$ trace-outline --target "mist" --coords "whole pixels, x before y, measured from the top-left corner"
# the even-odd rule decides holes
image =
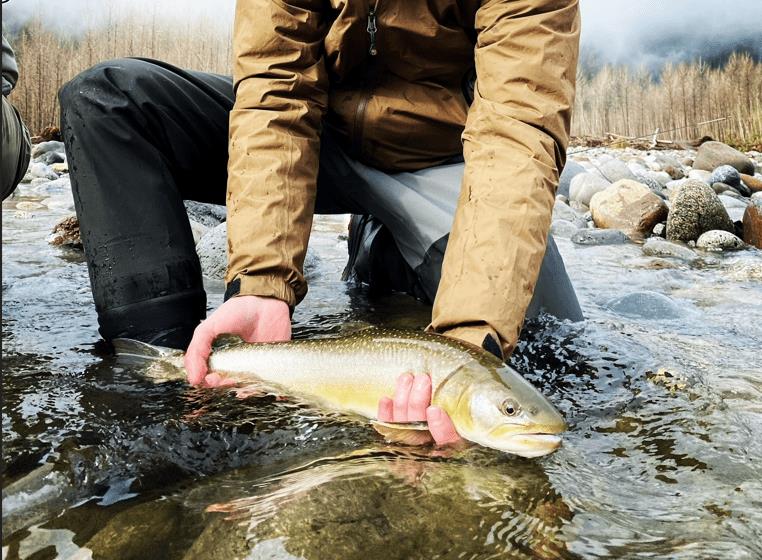
[[[580,0],[583,18],[582,57],[584,67],[592,71],[605,64],[621,64],[656,71],[668,62],[694,61],[699,58],[713,65],[721,64],[732,52],[740,50],[750,53],[756,60],[762,60],[762,34],[760,30],[762,19],[762,0]],[[236,0],[11,0],[3,6],[3,26],[12,33],[38,14],[50,28],[62,34],[75,35],[126,16],[137,14],[144,18],[180,22],[208,21],[216,24],[231,25]]]

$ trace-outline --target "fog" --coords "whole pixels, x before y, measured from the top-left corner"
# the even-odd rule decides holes
[[[580,0],[583,14],[583,59],[587,67],[610,63],[644,66],[655,71],[666,62],[692,60],[699,57],[711,63],[721,63],[733,50],[745,50],[762,60],[762,0]],[[93,26],[116,20],[131,11],[149,18],[168,21],[204,19],[228,25],[232,20],[235,0],[11,0],[3,6],[3,25],[12,32],[38,13],[46,24],[61,33],[75,35]]]

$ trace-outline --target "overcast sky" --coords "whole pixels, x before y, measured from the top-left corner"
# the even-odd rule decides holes
[[[762,59],[762,0],[580,0],[583,14],[583,51],[605,62],[627,63],[635,66],[643,64],[655,69],[665,61],[703,58],[713,60],[741,47]],[[112,17],[129,7],[138,8],[142,14],[156,14],[156,18],[212,18],[224,23],[232,21],[235,0],[12,0],[3,6],[4,25],[14,25],[40,12],[50,24],[66,33],[75,33],[108,17],[108,6],[112,6]]]

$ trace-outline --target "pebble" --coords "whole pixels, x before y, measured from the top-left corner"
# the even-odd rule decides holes
[[[569,195],[570,201],[577,202],[589,207],[590,200],[594,194],[602,191],[611,186],[611,183],[605,179],[593,173],[580,173],[574,177],[570,186]]]
[[[679,188],[672,198],[672,205],[667,218],[667,239],[674,241],[686,241],[696,240],[703,233],[710,230],[719,229],[732,232],[734,228],[726,210],[718,196],[709,185],[699,181],[690,181]]]
[[[589,246],[594,245],[607,245],[622,244],[628,242],[629,238],[623,231],[614,229],[588,229],[586,230],[579,230],[571,236],[571,241],[576,244]]]
[[[620,315],[651,320],[662,319],[671,319],[678,318],[686,314],[675,301],[665,295],[651,291],[643,291],[628,294],[621,296],[610,301],[606,304],[607,308]]]
[[[642,248],[643,253],[648,256],[661,257],[669,257],[689,261],[693,261],[698,259],[698,255],[687,246],[672,242],[656,237],[652,237],[646,241]]]
[[[592,196],[590,207],[596,227],[607,229],[618,229],[632,237],[642,236],[650,232],[656,224],[667,219],[668,209],[663,200],[644,185],[635,181],[625,179],[617,182],[609,188]]]
[[[652,235],[657,237],[664,238],[666,235],[666,225],[665,221],[660,223],[656,224],[652,230]]]
[[[694,169],[712,171],[721,166],[726,165],[730,165],[742,173],[754,175],[754,163],[743,153],[723,143],[714,141],[703,143],[698,149],[694,164]]]
[[[729,232],[721,230],[713,230],[703,233],[696,242],[696,246],[702,249],[716,251],[742,249],[745,245],[743,241],[735,235]]]

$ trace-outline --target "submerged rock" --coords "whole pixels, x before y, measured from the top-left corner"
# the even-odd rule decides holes
[[[714,141],[703,143],[699,148],[694,163],[694,168],[701,170],[712,171],[719,167],[726,165],[731,166],[740,172],[751,175],[754,174],[754,163],[743,153],[723,143]]]
[[[651,291],[644,291],[631,293],[614,299],[605,304],[607,308],[620,315],[639,318],[656,320],[657,319],[673,319],[681,317],[685,314],[680,308],[677,303],[670,298],[662,294]]]
[[[581,245],[609,245],[620,244],[628,242],[629,238],[625,233],[620,230],[612,229],[586,229],[584,230],[579,230],[571,236],[571,241],[576,244]]]
[[[699,258],[696,253],[686,246],[659,238],[649,238],[642,248],[643,253],[648,256],[676,258],[687,261],[693,261]]]
[[[746,243],[755,247],[762,249],[762,197],[752,197],[752,203],[746,209],[743,218],[743,238]]]
[[[608,229],[619,229],[632,237],[640,237],[650,232],[655,225],[667,217],[668,209],[664,201],[647,187],[635,181],[621,180],[604,191],[597,193],[592,197],[590,205],[593,219],[597,227]]]
[[[704,232],[717,229],[733,232],[734,228],[726,210],[719,198],[708,184],[698,181],[689,181],[680,187],[672,199],[672,205],[667,220],[667,240],[688,241],[696,240]]]
[[[742,249],[745,245],[742,240],[732,233],[720,230],[712,230],[702,234],[696,242],[696,246],[702,249],[716,251]]]

